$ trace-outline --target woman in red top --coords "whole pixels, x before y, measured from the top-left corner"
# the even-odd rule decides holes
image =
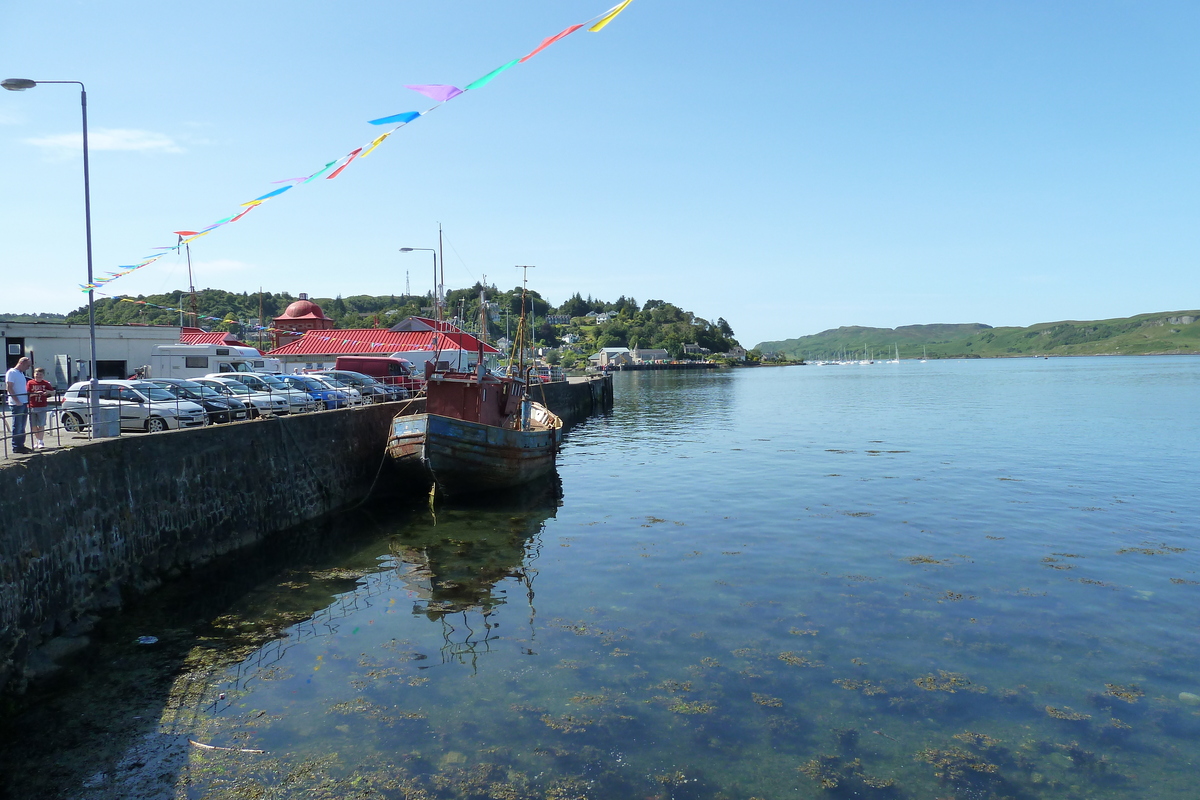
[[[34,440],[34,449],[45,449],[43,436],[48,410],[48,399],[55,391],[53,384],[45,380],[45,368],[35,368],[34,373],[34,378],[27,383],[29,417]]]

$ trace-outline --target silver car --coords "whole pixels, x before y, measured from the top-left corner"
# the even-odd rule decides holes
[[[288,404],[289,413],[304,413],[318,410],[322,405],[305,391],[293,388],[276,377],[272,375],[261,373],[249,373],[237,372],[211,374],[205,377],[222,379],[226,378],[235,380],[247,386],[251,390],[285,398]]]
[[[224,377],[192,378],[194,382],[214,389],[224,395],[231,396],[250,404],[254,412],[254,416],[269,415],[284,415],[289,413],[289,405],[286,398],[266,393],[254,391],[242,383],[232,378]]]
[[[201,406],[178,398],[167,390],[144,381],[114,380],[102,380],[98,382],[100,407],[118,409],[121,430],[156,432],[173,429],[205,426],[209,422],[207,414]],[[60,408],[61,425],[68,431],[75,432],[82,430],[91,423],[90,381],[74,383],[64,395]]]

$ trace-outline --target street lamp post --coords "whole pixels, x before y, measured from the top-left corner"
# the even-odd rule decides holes
[[[86,88],[80,81],[36,81],[29,79],[11,78],[0,81],[0,86],[9,91],[23,91],[35,87],[40,84],[72,84],[80,86],[82,117],[83,168],[84,176],[86,250],[87,266],[89,332],[91,362],[89,370],[90,386],[90,429],[92,438],[95,438],[96,426],[99,420],[99,391],[97,374],[97,353],[94,304],[92,244],[91,231],[89,159]]]
[[[440,309],[438,285],[437,252],[434,248],[419,248],[405,247],[399,249],[400,252],[405,253],[416,251],[428,251],[432,253],[433,257],[433,295],[434,317],[440,321]]]

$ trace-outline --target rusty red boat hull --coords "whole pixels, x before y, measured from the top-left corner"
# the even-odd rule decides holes
[[[448,494],[465,494],[503,489],[533,481],[553,471],[562,433],[561,429],[524,431],[508,429],[434,414],[424,413],[395,417],[387,449],[398,467],[412,476],[433,481]]]

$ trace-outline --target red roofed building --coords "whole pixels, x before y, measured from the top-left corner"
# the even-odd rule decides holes
[[[304,333],[314,330],[329,330],[334,328],[335,322],[326,316],[318,305],[310,301],[305,293],[301,293],[299,299],[288,306],[281,316],[274,318],[273,323],[276,347],[280,347],[297,341]]]
[[[251,346],[241,341],[233,334],[229,332],[209,332],[195,327],[182,327],[180,337],[180,344],[195,345],[215,345],[247,347]]]
[[[409,317],[389,329],[327,329],[306,331],[299,339],[271,351],[266,355],[283,360],[285,366],[332,366],[338,356],[359,355],[372,355],[387,356],[393,353],[415,351],[476,354],[482,345],[485,354],[499,354],[497,349],[481,342],[478,338],[448,323],[417,317]]]

